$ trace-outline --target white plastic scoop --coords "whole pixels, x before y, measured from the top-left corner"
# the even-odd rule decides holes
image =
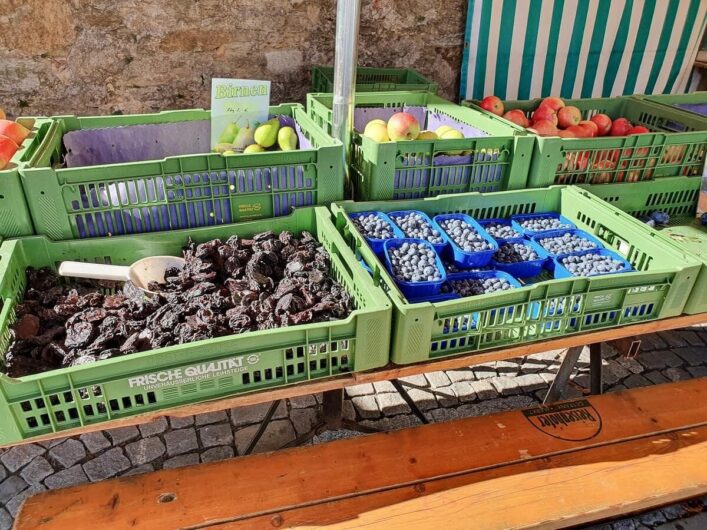
[[[172,256],[154,256],[141,259],[130,266],[121,266],[69,261],[62,262],[59,267],[59,275],[63,276],[102,280],[123,281],[130,281],[136,287],[148,293],[153,293],[148,288],[148,284],[153,281],[164,284],[165,278],[165,271],[170,268],[182,269],[186,263],[183,258]]]

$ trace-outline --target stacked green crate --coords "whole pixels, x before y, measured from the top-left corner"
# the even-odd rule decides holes
[[[18,122],[30,130],[30,134],[24,141],[13,157],[8,167],[0,171],[0,237],[5,238],[19,237],[35,234],[28,206],[25,197],[20,177],[20,168],[25,165],[39,145],[38,137],[41,137],[50,126],[50,119],[20,118]]]
[[[573,99],[564,100],[566,104],[578,107],[584,120],[600,113],[608,114],[611,118],[625,117],[634,124],[647,127],[651,133],[617,137],[608,136],[588,138],[537,137],[528,182],[528,187],[541,187],[557,184],[589,184],[635,182],[666,176],[697,176],[702,174],[707,150],[707,121],[698,116],[631,96],[605,98]],[[525,101],[504,101],[505,110],[521,109],[529,118],[540,103],[541,99]],[[463,105],[482,110],[473,101],[464,101]],[[513,126],[520,132],[527,130],[501,118],[506,123]]]
[[[323,205],[343,198],[343,145],[327,134],[309,118],[302,105],[284,104],[270,108],[270,114],[292,117],[301,131],[304,145],[297,150],[223,156],[215,153],[172,156],[157,160],[78,167],[64,167],[65,148],[62,141],[65,134],[74,131],[209,120],[211,112],[203,110],[170,111],[154,114],[89,117],[56,117],[50,127],[40,132],[41,143],[21,172],[22,184],[37,234],[42,234],[56,240],[139,233],[216,225],[289,214],[296,207]]]
[[[16,306],[22,299],[26,283],[26,267],[48,267],[55,271],[59,261],[70,260],[128,265],[141,258],[156,255],[179,255],[188,238],[198,243],[218,238],[224,241],[234,234],[246,238],[263,231],[310,231],[331,255],[331,275],[351,293],[355,308],[345,319],[250,332],[161,348],[17,378],[0,375],[0,446],[40,436],[144,413],[241,393],[276,387],[383,366],[389,359],[391,306],[384,293],[359,265],[332,223],[330,211],[322,207],[299,209],[289,216],[236,224],[150,234],[68,241],[54,241],[38,236],[4,242],[0,248],[0,295],[2,299],[0,318],[0,352],[4,355],[12,339],[10,327],[15,319]]]
[[[406,68],[389,68],[357,67],[356,92],[405,91],[423,90],[435,94],[438,90],[438,85],[415,70]],[[312,68],[312,92],[321,93],[332,93],[334,85],[334,67],[319,67]]]
[[[354,123],[359,122],[357,129],[362,129],[368,117],[386,119],[395,112],[407,109],[425,116],[427,123],[421,123],[421,127],[429,127],[433,120],[441,123],[445,120],[475,132],[474,136],[461,139],[447,139],[377,142],[361,134],[361,130],[353,131],[351,165],[358,200],[379,200],[419,198],[444,194],[474,191],[495,191],[525,188],[534,140],[532,136],[520,135],[502,119],[459,106],[427,92],[382,92],[357,94],[355,98]],[[333,94],[308,94],[307,110],[317,123],[331,132]]]

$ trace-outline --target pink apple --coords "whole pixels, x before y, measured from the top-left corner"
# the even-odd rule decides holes
[[[599,136],[603,136],[608,135],[610,131],[612,126],[612,122],[611,118],[607,115],[602,113],[598,113],[589,120],[593,122],[599,127]]]
[[[546,120],[552,122],[555,127],[558,123],[558,118],[555,111],[549,107],[545,107],[541,106],[534,112],[532,117],[533,123],[540,121]]]
[[[534,132],[541,136],[552,136],[557,134],[558,132],[554,123],[548,120],[539,120],[533,122],[532,127],[528,129]]]
[[[546,97],[541,103],[538,107],[547,107],[551,109],[557,113],[560,109],[564,107],[565,105],[564,101],[558,97]]]
[[[502,117],[507,120],[513,122],[513,123],[522,127],[529,127],[530,123],[523,111],[518,109],[514,109],[506,112]]]
[[[404,112],[397,112],[388,121],[387,128],[388,136],[391,141],[412,140],[416,139],[420,132],[420,125],[417,119],[411,114]]]

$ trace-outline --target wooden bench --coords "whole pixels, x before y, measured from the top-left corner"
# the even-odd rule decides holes
[[[161,471],[44,493],[28,498],[16,520],[16,530],[144,529],[201,528],[217,529],[292,528],[381,529],[550,528],[582,524],[707,493],[707,378],[557,403],[550,406],[477,417],[172,470]]]

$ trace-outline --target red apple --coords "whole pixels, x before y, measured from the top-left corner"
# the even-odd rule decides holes
[[[30,132],[27,128],[16,122],[4,119],[0,120],[0,134],[9,138],[19,146],[29,134]]]
[[[416,139],[420,132],[420,126],[418,120],[411,114],[404,112],[397,112],[388,121],[387,128],[388,136],[391,141],[410,140]]]
[[[599,136],[604,136],[609,134],[612,125],[612,121],[609,116],[605,114],[599,113],[592,117],[590,121],[594,122],[598,127],[599,132]]]
[[[558,97],[546,97],[541,103],[538,107],[548,107],[557,113],[561,108],[565,107],[564,101]]]
[[[590,132],[592,137],[595,137],[599,135],[599,129],[597,125],[593,122],[589,120],[584,120],[579,122],[578,126],[586,128]]]
[[[552,122],[555,127],[557,126],[558,122],[557,114],[554,110],[549,107],[543,107],[541,106],[534,112],[532,117],[533,123],[540,121],[546,120]]]
[[[501,99],[495,96],[487,96],[480,102],[480,107],[496,115],[501,116],[504,114],[504,107],[503,103]]]
[[[591,183],[597,184],[598,183],[608,183],[612,181],[612,172],[615,168],[615,164],[611,160],[606,159],[597,161],[593,164],[592,169],[594,173],[593,178]]]
[[[11,139],[5,136],[0,135],[0,170],[4,169],[9,165],[10,161],[18,149],[18,145]]]
[[[558,132],[554,123],[548,120],[539,120],[533,122],[532,126],[529,130],[536,133],[541,136],[554,136]]]
[[[568,130],[562,130],[558,131],[557,135],[562,138],[576,138],[576,135],[572,132]]]
[[[610,136],[627,136],[628,132],[632,127],[631,122],[625,118],[619,118],[613,121],[610,131]]]
[[[502,117],[515,124],[526,128],[530,126],[530,122],[522,111],[518,109],[514,109],[506,112]]]
[[[567,128],[566,130],[573,133],[577,138],[587,138],[591,137],[591,132],[586,128],[578,125],[574,125]]]
[[[649,129],[643,126],[633,126],[628,130],[626,134],[628,135],[649,133],[650,131]]]

